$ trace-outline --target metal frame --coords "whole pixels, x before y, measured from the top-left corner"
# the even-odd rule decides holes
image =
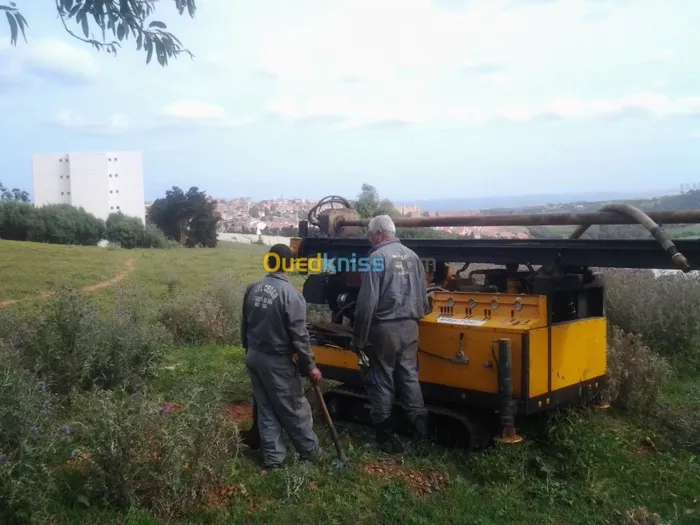
[[[461,262],[467,260],[472,263],[552,265],[649,269],[677,269],[668,253],[654,240],[636,240],[542,239],[536,240],[402,239],[402,243],[416,252],[420,257],[431,258],[442,261]],[[302,256],[312,257],[320,253],[331,257],[361,257],[367,254],[370,247],[366,238],[335,238],[305,237],[302,242]],[[674,240],[677,249],[686,257],[692,268],[700,267],[700,240]]]

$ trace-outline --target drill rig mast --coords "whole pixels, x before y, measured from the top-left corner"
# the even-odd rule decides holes
[[[426,269],[432,312],[419,321],[419,377],[429,414],[433,437],[442,443],[480,449],[495,440],[513,443],[522,440],[515,431],[515,419],[578,403],[601,403],[600,394],[606,380],[607,328],[603,282],[593,268],[678,269],[686,272],[700,262],[700,240],[671,241],[659,224],[700,224],[700,209],[646,214],[628,205],[614,204],[592,213],[525,214],[482,216],[396,218],[396,227],[579,225],[570,239],[516,240],[434,239],[404,239],[400,241],[428,263]],[[308,271],[302,293],[309,304],[326,305],[330,311],[330,320],[310,323],[309,330],[317,363],[325,378],[342,383],[324,395],[334,418],[371,424],[356,354],[350,350],[354,305],[362,276],[351,263],[330,271]],[[367,224],[344,198],[333,196],[324,198],[299,225],[300,237],[291,241],[297,258],[353,261],[366,255],[371,245],[361,231]],[[583,232],[592,224],[642,224],[650,233],[650,240],[601,240],[579,239]],[[498,267],[467,272],[471,264],[490,264]],[[401,432],[401,410],[397,407],[397,431]],[[331,208],[318,211],[330,203]]]

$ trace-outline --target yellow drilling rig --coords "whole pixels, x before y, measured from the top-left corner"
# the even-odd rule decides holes
[[[430,434],[440,443],[479,450],[496,441],[516,443],[523,439],[516,431],[517,420],[573,404],[601,403],[600,394],[606,379],[607,329],[604,285],[594,268],[676,269],[688,272],[692,262],[700,262],[700,240],[671,241],[660,225],[700,223],[700,210],[646,213],[626,204],[611,204],[594,213],[562,213],[396,218],[396,227],[477,226],[579,226],[569,239],[520,240],[436,239],[401,239],[424,261],[433,311],[419,321],[419,377],[429,413]],[[300,236],[290,242],[297,258],[321,258],[343,262],[330,271],[307,271],[302,292],[308,304],[325,305],[329,311],[329,320],[309,323],[312,347],[324,378],[341,383],[324,394],[326,403],[334,419],[371,424],[357,356],[350,348],[354,307],[361,275],[352,262],[367,255],[370,245],[362,230],[367,224],[343,197],[332,196],[322,199],[299,226]],[[596,240],[579,238],[593,224],[642,224],[650,233],[650,240]],[[403,432],[401,410],[396,406],[396,432]],[[490,269],[469,270],[472,264],[493,265]]]

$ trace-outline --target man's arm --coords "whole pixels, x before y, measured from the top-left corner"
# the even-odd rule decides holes
[[[310,340],[308,331],[306,325],[306,304],[305,300],[301,294],[292,292],[288,296],[284,305],[287,330],[292,342],[292,346],[297,354],[301,366],[310,374],[316,367],[314,356],[310,346]]]
[[[423,317],[429,314],[431,310],[428,296],[426,278],[426,274],[425,269],[422,263],[419,258],[419,288],[422,300],[423,308]]]
[[[247,302],[252,285],[249,285],[246,289],[243,299],[241,320],[240,327],[240,334],[241,344],[247,353],[248,348],[247,343],[247,315],[246,310]]]
[[[369,270],[362,273],[360,290],[358,294],[355,310],[354,332],[353,343],[357,349],[364,349],[368,342],[371,323],[377,308],[379,300],[382,272],[374,270],[371,263]]]

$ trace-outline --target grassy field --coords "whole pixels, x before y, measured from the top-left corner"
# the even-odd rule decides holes
[[[643,344],[632,344],[641,381],[625,384],[645,408],[626,401],[607,411],[581,410],[565,412],[522,428],[526,442],[475,454],[429,446],[413,449],[399,459],[382,456],[373,448],[371,431],[353,426],[338,426],[349,460],[348,468],[338,469],[332,464],[333,445],[320,417],[316,418],[317,431],[331,457],[326,463],[314,466],[291,461],[285,470],[264,472],[247,449],[236,442],[236,427],[245,424],[251,397],[236,330],[241,288],[262,274],[263,246],[225,244],[216,249],[120,250],[42,245],[1,241],[0,301],[26,299],[0,309],[0,344],[23,349],[25,356],[7,350],[0,360],[0,440],[0,521],[32,507],[34,523],[69,524],[242,523],[415,524],[444,523],[541,525],[652,524],[643,508],[660,515],[664,524],[700,524],[700,467],[697,438],[700,385],[696,375],[672,374],[662,383],[661,361],[643,354]],[[52,298],[40,295],[66,286],[79,290],[115,279],[121,271],[122,279],[88,293],[87,303],[62,291]],[[615,307],[627,300],[617,290]],[[619,282],[639,287],[627,275]]]

